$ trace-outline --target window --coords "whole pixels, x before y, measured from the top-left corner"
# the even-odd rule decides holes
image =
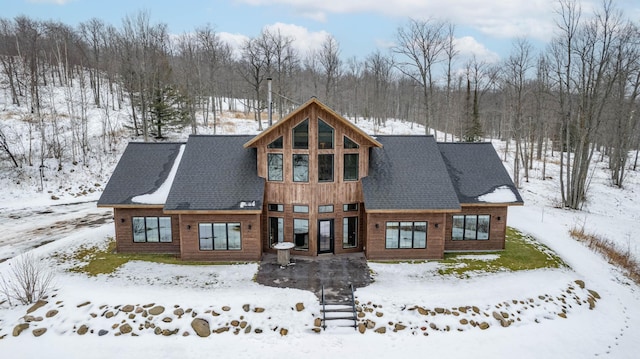
[[[294,239],[295,249],[300,250],[308,250],[309,246],[309,223],[308,219],[294,219]]]
[[[345,181],[357,181],[359,176],[358,172],[359,164],[359,154],[344,154],[344,172],[343,176]]]
[[[172,242],[171,217],[132,217],[133,229],[133,242],[161,242],[165,243]]]
[[[199,223],[199,246],[200,250],[241,250],[241,223]]]
[[[268,145],[267,147],[270,149],[282,149],[283,147],[283,137],[281,136],[279,137]]]
[[[318,119],[318,149],[331,149],[334,147],[333,145],[334,129],[320,119]]]
[[[308,149],[308,120],[305,120],[293,128],[293,149]]]
[[[283,181],[283,154],[276,154],[268,153],[268,181]]]
[[[344,204],[343,207],[343,211],[346,212],[354,211],[358,211],[358,203],[352,203],[348,204]]]
[[[284,241],[284,219],[276,217],[269,217],[269,242],[272,248],[275,245]]]
[[[358,217],[344,217],[343,220],[343,248],[353,248],[357,247],[358,243],[357,244],[358,230],[357,223]]]
[[[489,240],[490,215],[453,215],[452,234],[452,240]]]
[[[347,137],[345,135],[344,140],[344,144],[343,142],[344,149],[358,149],[359,147],[359,145]]]
[[[427,226],[427,222],[386,222],[386,248],[390,249],[401,248],[399,249],[412,248],[426,248]]]
[[[268,211],[279,212],[283,212],[284,210],[284,205],[282,204],[268,204]]]
[[[318,182],[333,182],[333,154],[318,154]]]
[[[309,155],[305,154],[293,154],[293,182],[308,182],[309,178]]]
[[[332,205],[320,205],[318,208],[318,212],[321,213],[332,213],[334,210],[334,206]]]
[[[309,207],[305,205],[294,205],[293,208],[293,212],[298,213],[308,213],[309,211]]]

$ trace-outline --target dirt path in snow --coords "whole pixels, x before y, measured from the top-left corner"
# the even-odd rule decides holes
[[[81,203],[64,204],[24,208],[0,209],[0,263],[27,250],[39,247],[55,241],[66,236],[78,228],[95,227],[112,220],[112,213],[111,209],[97,208],[95,200]]]

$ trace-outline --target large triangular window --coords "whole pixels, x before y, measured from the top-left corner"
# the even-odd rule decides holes
[[[345,136],[344,139],[344,148],[347,149],[358,149],[359,147],[359,145],[352,140]]]
[[[268,145],[267,147],[271,149],[282,149],[283,147],[283,137],[281,136],[279,137]]]

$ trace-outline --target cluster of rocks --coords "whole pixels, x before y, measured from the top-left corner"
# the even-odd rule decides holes
[[[236,335],[241,333],[248,334],[261,334],[265,329],[252,325],[248,316],[261,315],[267,310],[262,307],[253,307],[249,304],[242,305],[242,309],[245,314],[234,318],[229,312],[233,309],[229,306],[223,306],[218,310],[208,309],[200,313],[191,308],[185,309],[176,304],[171,312],[163,306],[153,303],[142,305],[117,305],[112,307],[105,305],[100,305],[95,311],[90,302],[85,302],[75,306],[78,311],[87,306],[89,315],[85,324],[73,326],[72,332],[78,335],[95,334],[102,336],[109,334],[116,336],[126,335],[137,336],[145,332],[151,331],[155,334],[165,336],[180,335],[181,329],[186,327],[184,320],[190,320],[190,326],[193,331],[183,330],[181,336],[188,336],[194,333],[201,337],[207,337],[212,334],[231,332]],[[62,301],[55,302],[58,309],[49,309],[44,317],[31,315],[41,308],[49,305],[49,301],[41,300],[30,307],[20,323],[15,326],[12,334],[16,337],[28,329],[32,329],[32,334],[37,337],[43,335],[47,330],[45,324],[46,318],[51,318],[56,316],[64,305]],[[269,326],[269,330],[275,331],[284,336],[288,335],[289,330],[283,327]],[[304,303],[298,303],[291,309],[300,312],[305,310]],[[111,326],[105,326],[105,320],[112,322]],[[92,319],[96,319],[97,324],[92,324]],[[63,334],[65,329],[56,329]],[[267,320],[272,319],[268,315]]]
[[[546,309],[542,317],[535,317],[534,322],[539,323],[541,318],[550,319],[554,316],[566,319],[569,312],[575,306],[587,306],[590,310],[594,309],[597,301],[600,297],[598,293],[590,289],[586,289],[583,280],[577,280],[573,283],[569,284],[563,292],[556,296],[546,295],[541,295],[536,298],[506,301],[481,309],[476,306],[466,306],[447,308],[442,307],[428,308],[421,306],[404,307],[403,309],[416,313],[415,318],[407,322],[399,321],[383,321],[384,313],[381,306],[370,302],[364,303],[356,302],[357,316],[359,320],[358,331],[363,334],[369,330],[379,333],[394,332],[410,329],[413,335],[421,333],[426,336],[429,331],[462,331],[474,328],[485,330],[494,325],[509,327],[514,323],[522,321],[522,317],[526,311],[544,306]],[[443,320],[443,316],[454,318],[454,320]]]
[[[401,308],[401,320],[390,318],[395,314],[386,313],[382,306],[371,302],[364,303],[356,300],[357,330],[363,334],[369,331],[380,333],[408,331],[415,335],[422,334],[426,336],[431,332],[463,331],[476,328],[482,330],[495,326],[508,327],[524,318],[540,323],[540,319],[566,318],[570,311],[579,306],[594,309],[601,296],[596,292],[586,288],[583,281],[577,279],[557,295],[541,295],[536,298],[516,299],[481,308],[476,306],[444,307],[430,308],[418,305]],[[252,324],[252,319],[259,320],[264,327],[264,319],[271,320],[271,316],[265,315],[265,308],[243,304],[242,310],[232,311],[230,306],[223,306],[216,309],[211,308],[201,311],[190,308],[185,309],[175,304],[172,310],[167,310],[164,306],[153,303],[138,305],[95,306],[87,301],[76,306],[75,310],[83,310],[89,314],[84,324],[73,326],[72,332],[78,335],[95,334],[102,336],[109,334],[116,336],[126,335],[137,336],[146,332],[167,336],[178,335],[187,336],[193,334],[203,337],[229,332],[236,334],[262,334],[265,328]],[[14,327],[12,334],[18,336],[30,329],[33,336],[38,337],[47,332],[47,319],[56,317],[64,306],[62,300],[50,304],[42,299],[29,308],[19,324]],[[266,328],[283,336],[288,335],[289,329],[274,324]],[[311,314],[314,318],[312,331],[318,333],[322,332],[322,320],[319,316]],[[290,310],[300,312],[306,309],[303,303],[298,303]],[[55,328],[57,332],[64,333],[68,331],[63,328]],[[183,328],[188,328],[185,321],[189,321],[191,330]],[[525,316],[531,310],[536,311]],[[0,340],[8,335],[4,333]]]

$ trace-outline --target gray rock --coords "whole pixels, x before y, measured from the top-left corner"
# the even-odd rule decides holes
[[[103,336],[109,333],[107,332],[109,331],[102,329],[100,330],[99,330],[98,334],[99,336]]]

